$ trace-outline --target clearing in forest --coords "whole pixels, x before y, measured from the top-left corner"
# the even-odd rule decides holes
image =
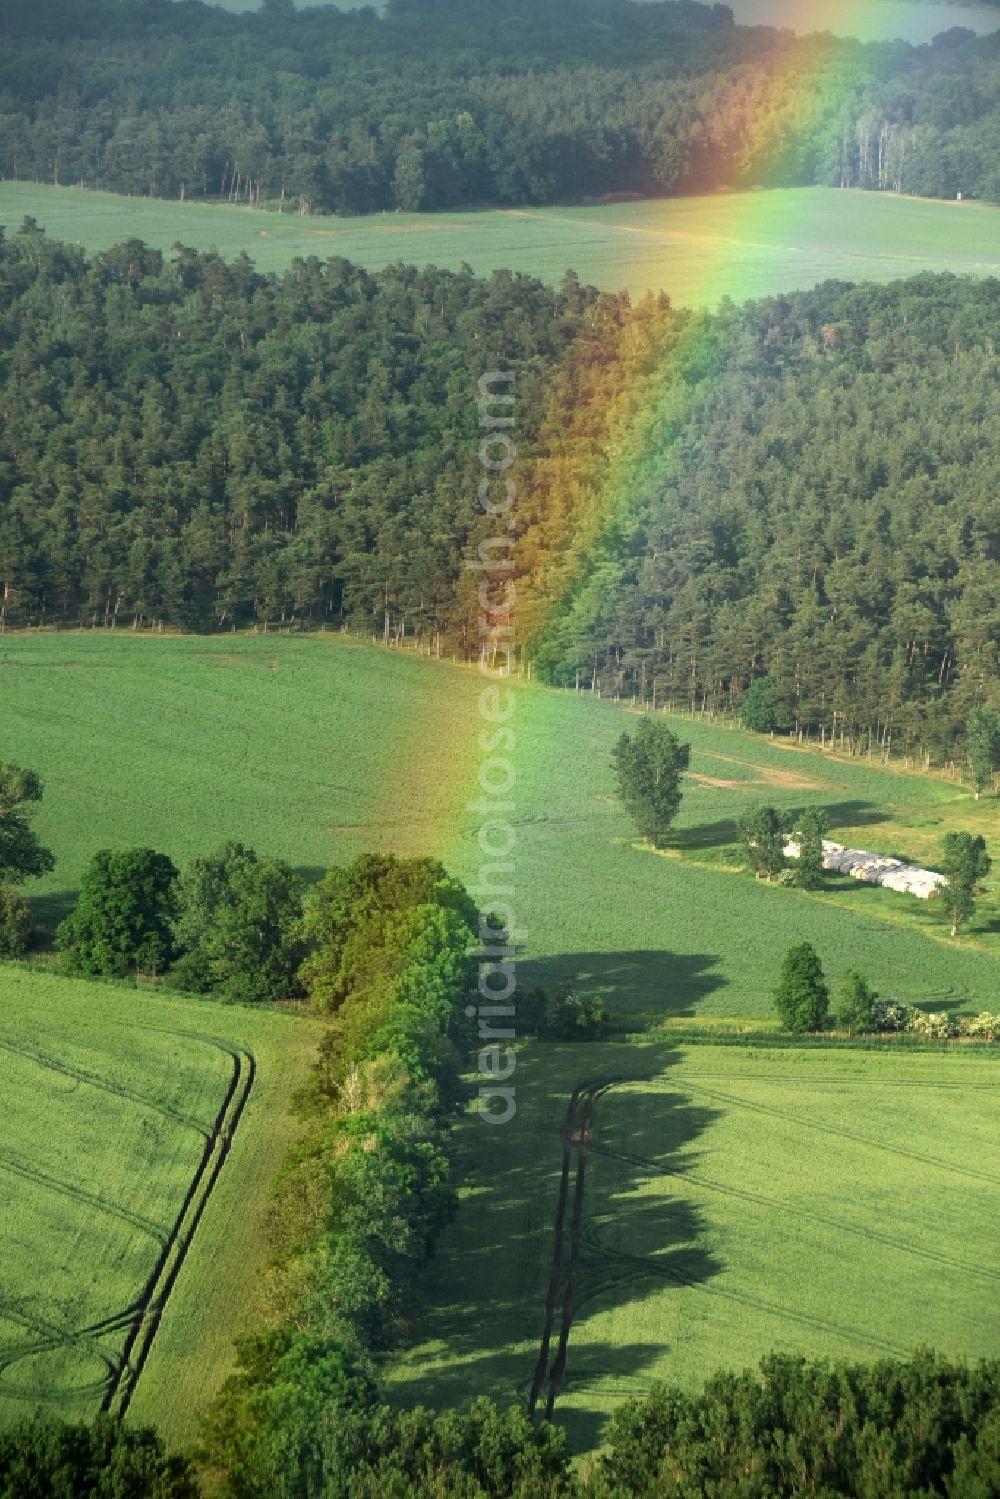
[[[557,284],[569,269],[584,283],[633,295],[665,291],[677,306],[715,307],[724,295],[737,301],[804,290],[828,279],[883,282],[929,270],[1000,275],[999,209],[991,205],[922,200],[817,187],[729,193],[592,206],[415,214],[385,213],[350,218],[310,217],[218,204],[170,202],[25,183],[1,183],[0,198],[9,233],[28,214],[53,236],[81,244],[92,253],[137,236],[168,255],[177,241],[198,250],[215,249],[229,259],[245,251],[262,271],[284,271],[296,257],[344,257],[374,272],[398,260],[457,271],[467,264],[480,276],[503,268]]]

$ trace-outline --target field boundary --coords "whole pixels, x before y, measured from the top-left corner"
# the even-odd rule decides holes
[[[114,1376],[100,1409],[122,1417],[126,1413],[144,1367],[170,1297],[228,1154],[256,1078],[256,1061],[251,1051],[232,1047],[215,1038],[200,1035],[195,1037],[229,1054],[233,1063],[230,1084],[207,1139],[201,1160],[153,1272],[141,1297]]]

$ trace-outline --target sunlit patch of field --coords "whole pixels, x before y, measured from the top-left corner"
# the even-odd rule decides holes
[[[474,885],[481,862],[476,786],[479,672],[334,636],[133,637],[62,633],[5,637],[0,649],[5,758],[37,768],[47,785],[36,826],[58,855],[55,872],[34,886],[38,917],[51,924],[70,908],[84,864],[102,846],[153,845],[182,863],[235,837],[289,860],[310,877],[365,850],[437,854]],[[741,870],[736,818],[751,799],[794,809],[817,803],[829,809],[835,837],[853,846],[932,862],[948,828],[988,829],[998,803],[940,779],[796,748],[717,724],[676,717],[672,726],[693,748],[673,853],[663,858],[642,847],[615,797],[610,755],[617,737],[635,721],[620,704],[521,683],[518,687],[515,812],[517,907],[525,930],[525,979],[548,986],[567,981],[603,992],[616,1013],[640,1012],[650,1019],[697,1015],[768,1017],[781,954],[795,941],[812,940],[830,977],[859,967],[883,995],[936,1007],[993,1009],[1000,986],[1000,938],[995,895],[984,899],[966,937],[953,944],[936,905],[843,878],[815,896],[758,882]]]

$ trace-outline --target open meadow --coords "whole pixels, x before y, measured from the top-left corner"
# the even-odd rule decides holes
[[[296,257],[345,257],[373,271],[399,261],[458,270],[466,263],[479,275],[506,268],[556,285],[570,268],[586,283],[633,296],[665,290],[677,306],[715,307],[725,295],[737,301],[807,289],[827,279],[888,281],[923,271],[949,271],[983,275],[1000,273],[1000,208],[978,203],[951,203],[813,187],[575,207],[471,211],[463,213],[380,214],[357,218],[309,217],[222,205],[171,202],[23,183],[0,182],[0,220],[11,233],[25,216],[33,216],[48,233],[96,252],[135,236],[168,254],[176,243],[233,257],[245,251],[262,271],[283,271]]]
[[[38,915],[50,927],[73,906],[81,870],[99,847],[143,844],[169,853],[179,864],[237,837],[313,876],[366,850],[437,854],[474,888],[479,868],[477,789],[480,673],[471,668],[361,644],[340,635],[194,638],[62,633],[4,637],[0,645],[0,700],[5,758],[37,768],[46,785],[36,830],[57,855],[55,872],[30,888]],[[614,1013],[656,1023],[694,1016],[769,1017],[780,957],[793,942],[811,940],[831,978],[856,967],[886,996],[945,1009],[993,1009],[1000,984],[1000,928],[995,894],[983,899],[967,934],[953,943],[935,904],[841,879],[815,895],[760,883],[742,871],[734,819],[751,800],[828,807],[836,839],[878,852],[929,860],[950,827],[991,833],[997,802],[936,778],[834,757],[713,724],[678,719],[674,727],[693,747],[675,848],[660,856],[641,846],[615,798],[609,752],[631,718],[623,705],[521,683],[516,720],[516,904],[525,936],[525,981],[548,985],[566,980],[604,993]]]
[[[460,1208],[430,1268],[412,1345],[387,1371],[390,1399],[447,1406],[461,1402],[470,1389],[555,1412],[578,1452],[600,1444],[604,1420],[616,1405],[662,1379],[694,1390],[710,1369],[753,1367],[767,1350],[848,1359],[904,1356],[927,1343],[952,1355],[976,1357],[993,1354],[1000,1325],[995,1306],[994,1227],[1000,1204],[1000,1111],[996,1108],[1000,1069],[990,1053],[893,1052],[892,1048],[533,1043],[521,1049],[516,1075],[518,1113],[503,1129],[488,1128],[471,1112],[459,1129]]]
[[[0,1304],[0,1413],[6,1418],[41,1411],[68,1419],[87,1418],[103,1408],[153,1420],[176,1441],[195,1436],[195,1418],[231,1366],[233,1336],[252,1325],[254,1290],[264,1254],[262,1228],[270,1184],[296,1127],[289,1111],[290,1095],[306,1076],[319,1031],[313,1020],[1,966],[0,973],[0,1049],[4,1081],[4,1128],[0,1159],[4,1206],[0,1230],[3,1288]]]

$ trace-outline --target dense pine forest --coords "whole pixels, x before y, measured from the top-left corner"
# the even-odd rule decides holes
[[[279,626],[352,628],[469,655],[478,649],[477,575],[462,567],[494,525],[479,507],[477,376],[498,367],[518,373],[520,634],[528,657],[549,680],[686,706],[735,709],[753,679],[770,676],[783,725],[946,755],[968,711],[1000,676],[1000,613],[991,580],[1000,557],[1000,505],[990,473],[999,441],[1000,284],[927,276],[885,287],[836,285],[705,316],[588,291],[569,275],[558,291],[502,271],[490,279],[400,266],[373,276],[341,260],[297,262],[283,278],[179,248],[172,261],[134,241],[90,260],[29,224],[0,243],[0,628],[43,624],[207,630]]]
[[[1000,508],[994,482],[1000,427],[997,387],[1000,283],[922,276],[890,287],[826,285],[804,294],[724,310],[670,338],[634,379],[627,410],[635,411],[620,460],[600,466],[611,509],[585,556],[573,553],[560,578],[561,597],[532,643],[535,660],[557,681],[596,680],[602,690],[698,709],[735,708],[750,680],[766,673],[774,683],[780,725],[870,748],[872,741],[937,757],[948,753],[957,721],[988,692],[1000,672],[1000,615],[994,582],[1000,554]]]
[[[212,198],[335,213],[460,208],[478,204],[537,204],[625,193],[660,195],[756,185],[829,184],[934,196],[1000,199],[1000,36],[978,38],[959,25],[923,48],[736,27],[728,7],[683,0],[657,5],[605,0],[391,0],[383,18],[374,11],[303,10],[270,0],[261,14],[235,15],[188,0],[7,0],[0,18],[0,176],[173,198]]]

